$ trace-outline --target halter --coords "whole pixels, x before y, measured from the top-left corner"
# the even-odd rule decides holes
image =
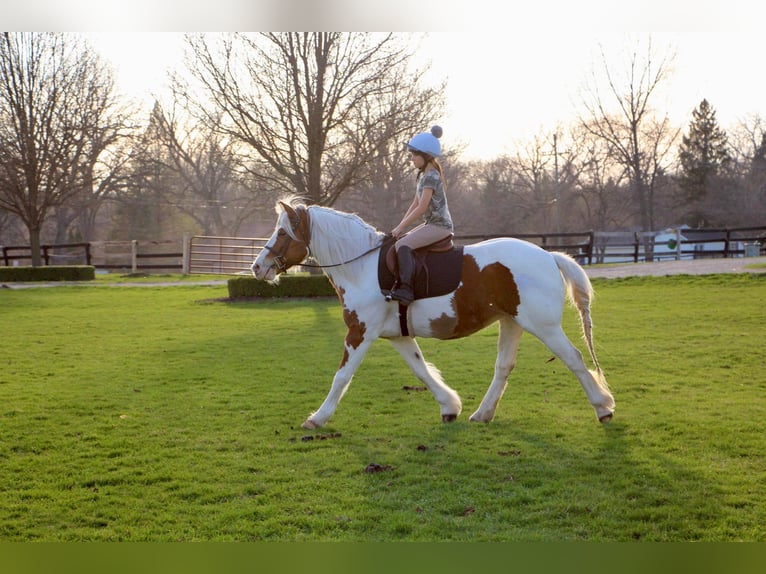
[[[286,240],[280,249],[276,249],[277,241],[274,247],[266,245],[262,247],[273,254],[274,265],[276,266],[279,273],[285,272],[290,266],[296,264],[286,261],[285,257],[293,241],[298,241],[304,245],[306,253],[300,260],[301,261],[311,255],[310,242],[311,238],[310,229],[310,215],[307,207],[303,205],[297,205],[294,211],[296,217],[291,217],[289,212],[287,211],[288,216],[292,230],[299,237],[293,238],[289,233]],[[324,265],[303,263],[302,266],[321,269],[342,266],[355,261],[377,250],[382,246],[383,242],[373,247],[349,260],[339,263]]]

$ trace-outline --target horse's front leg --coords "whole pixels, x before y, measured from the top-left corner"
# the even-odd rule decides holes
[[[360,342],[353,337],[353,333],[349,331],[345,341],[343,357],[339,367],[334,376],[330,391],[319,409],[307,418],[301,426],[307,429],[313,429],[323,426],[335,411],[339,402],[345,393],[354,375],[367,351],[371,347],[372,340],[365,339]]]
[[[421,350],[415,339],[410,337],[400,337],[390,339],[391,343],[403,357],[419,380],[423,382],[432,393],[439,404],[443,422],[453,422],[461,412],[462,406],[458,393],[444,383],[440,373],[434,366],[425,361]]]

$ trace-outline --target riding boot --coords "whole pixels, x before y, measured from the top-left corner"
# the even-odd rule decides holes
[[[402,246],[396,250],[398,266],[399,281],[396,289],[392,290],[391,294],[392,298],[397,300],[407,307],[414,299],[413,286],[415,267],[414,255],[410,247]]]

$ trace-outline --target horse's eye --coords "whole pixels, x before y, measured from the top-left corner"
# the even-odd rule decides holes
[[[283,229],[281,227],[278,231],[278,235],[280,236],[284,236],[286,233],[287,232]]]

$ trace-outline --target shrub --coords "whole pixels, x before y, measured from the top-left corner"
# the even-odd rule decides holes
[[[30,266],[0,267],[0,281],[16,282],[59,281],[85,281],[95,279],[95,268],[92,266],[81,265],[79,266],[46,266],[34,267]]]
[[[325,275],[311,275],[307,276],[297,275],[282,276],[278,284],[274,284],[258,280],[252,277],[237,277],[228,280],[229,297],[233,299],[248,298],[312,297],[334,296],[337,292]]]

